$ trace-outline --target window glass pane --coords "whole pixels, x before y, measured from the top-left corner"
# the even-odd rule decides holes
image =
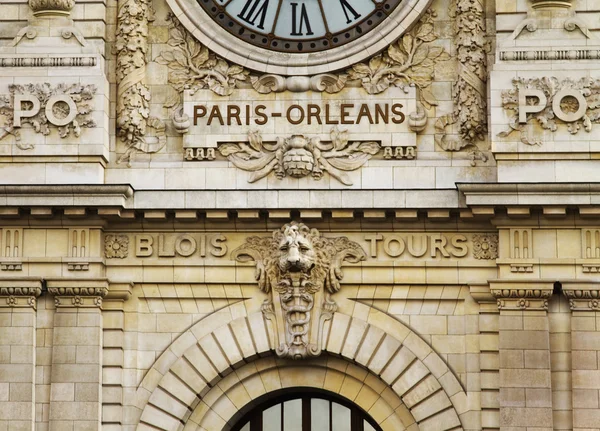
[[[302,399],[295,399],[284,403],[284,431],[302,431]]]
[[[374,427],[372,425],[371,426],[367,420],[364,420],[364,431],[376,431]]]
[[[263,411],[263,431],[282,431],[281,426],[281,404],[278,404],[268,409]]]
[[[250,431],[250,422],[249,422],[245,424],[240,430],[241,431]]]
[[[332,431],[347,431],[351,429],[351,413],[350,409],[334,402],[332,402]]]
[[[329,401],[315,398],[316,399],[311,399],[311,430],[317,431],[320,430],[329,431]]]

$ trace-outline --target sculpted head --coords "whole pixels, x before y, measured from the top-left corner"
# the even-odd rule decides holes
[[[309,229],[304,224],[291,224],[285,226],[281,235],[279,243],[278,265],[281,272],[308,272],[315,266],[315,250],[310,235]]]

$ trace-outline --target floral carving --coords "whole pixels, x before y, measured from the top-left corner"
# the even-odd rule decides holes
[[[117,93],[117,122],[118,134],[125,144],[127,149],[125,153],[119,157],[118,162],[129,161],[136,152],[154,153],[161,150],[166,144],[165,127],[161,120],[151,117],[149,105],[151,98],[150,90],[145,82],[148,44],[148,23],[153,21],[153,11],[150,5],[151,0],[125,0],[119,3],[117,35],[114,51],[117,57],[117,63],[116,74],[118,86]],[[155,129],[157,139],[151,140],[146,139],[147,128]]]
[[[451,5],[450,16],[454,18],[455,41],[457,48],[457,55],[459,68],[458,75],[453,91],[454,105],[454,113],[440,117],[436,123],[436,143],[443,149],[447,151],[458,151],[471,145],[475,154],[473,161],[477,158],[487,161],[487,157],[480,153],[475,146],[475,142],[485,139],[487,132],[487,59],[488,44],[485,38],[485,16],[484,7],[481,0],[457,0]],[[446,132],[447,127],[458,123],[458,137],[449,137]]]
[[[125,235],[105,235],[105,255],[108,259],[115,258],[122,259],[127,257],[128,255],[129,238]]]
[[[541,78],[513,78],[513,89],[502,91],[502,105],[504,109],[514,112],[509,123],[509,129],[498,134],[501,137],[506,137],[514,132],[518,133],[521,142],[528,145],[541,145],[541,140],[531,136],[527,131],[528,125],[519,122],[519,91],[530,89],[542,91],[546,102],[538,100],[543,105],[543,109],[538,112],[526,114],[526,121],[536,120],[542,129],[553,131],[557,131],[559,124],[566,124],[555,115],[554,98],[561,90],[573,90],[583,96],[587,105],[579,119],[566,123],[568,132],[576,135],[582,128],[587,132],[591,132],[593,124],[600,123],[600,83],[600,79],[582,78],[576,81],[570,78],[560,80],[554,77],[545,77]],[[567,114],[575,113],[581,108],[578,101],[574,97],[568,96],[559,101],[560,110]],[[527,98],[526,103],[532,103],[531,99]]]
[[[279,179],[289,176],[296,178],[300,178],[310,175],[317,180],[321,179],[325,170],[345,185],[353,185],[345,171],[353,171],[365,164],[372,156],[378,153],[381,147],[378,143],[374,142],[349,141],[347,131],[343,131],[333,128],[330,134],[331,142],[323,142],[317,137],[309,138],[303,135],[296,135],[286,138],[277,138],[276,142],[269,143],[263,141],[261,134],[257,131],[251,131],[248,135],[248,143],[230,143],[222,144],[218,149],[220,154],[228,158],[236,167],[251,172],[248,182],[252,183],[266,176],[273,170]]]
[[[476,259],[483,260],[490,260],[498,258],[498,235],[492,234],[475,234],[473,237],[473,254]]]
[[[255,277],[261,290],[270,296],[262,305],[263,314],[275,327],[278,340],[276,344],[276,353],[279,357],[297,359],[319,356],[323,347],[323,328],[325,321],[331,320],[338,306],[331,298],[331,294],[338,292],[341,287],[339,283],[343,276],[341,267],[344,262],[357,263],[367,258],[361,246],[345,237],[329,238],[323,237],[318,230],[309,228],[301,223],[292,222],[273,232],[271,237],[249,237],[243,245],[232,252],[232,258],[240,262],[256,262]]]
[[[423,17],[413,28],[397,41],[393,43],[381,54],[375,56],[367,63],[357,63],[347,72],[349,80],[360,80],[362,87],[370,94],[377,94],[383,92],[392,85],[402,88],[409,85],[414,85],[418,87],[422,103],[428,108],[439,103],[429,88],[432,82],[437,62],[448,60],[450,55],[441,47],[431,45],[439,36],[434,30],[433,18],[436,16],[434,11],[428,10]]]
[[[71,121],[62,126],[58,126],[59,137],[65,138],[72,134],[79,138],[82,128],[96,127],[96,123],[89,115],[92,111],[91,101],[97,90],[94,85],[68,84],[52,85],[48,83],[41,84],[9,84],[10,96],[0,96],[0,115],[6,118],[5,124],[0,130],[0,139],[9,134],[14,135],[18,147],[25,150],[34,148],[34,144],[22,144],[18,127],[14,126],[15,95],[31,95],[40,102],[38,113],[30,117],[21,117],[21,125],[30,124],[35,132],[46,136],[50,134],[50,125],[53,121],[49,121],[48,115],[57,119],[62,119],[73,115],[68,104],[62,101],[51,103],[51,111],[46,112],[46,108],[49,101],[53,96],[68,96],[74,103],[77,112]],[[32,102],[25,101],[17,108],[26,111],[33,109]]]
[[[167,19],[171,22],[168,44],[172,49],[165,50],[154,60],[160,64],[168,65],[169,71],[168,81],[179,93],[185,89],[197,90],[207,88],[219,95],[224,96],[230,95],[240,82],[248,79],[249,71],[238,65],[230,65],[223,59],[217,56],[195,39],[173,15],[169,14]]]

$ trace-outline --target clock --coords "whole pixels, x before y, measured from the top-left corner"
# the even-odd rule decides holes
[[[423,14],[432,0],[167,0],[180,22],[207,47],[226,59],[243,66],[263,72],[285,75],[314,75],[348,67],[382,50],[399,37]]]

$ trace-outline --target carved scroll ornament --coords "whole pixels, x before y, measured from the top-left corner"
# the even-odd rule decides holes
[[[364,142],[360,141],[350,142],[347,131],[341,131],[334,127],[330,132],[331,142],[322,142],[318,137],[309,138],[303,135],[296,135],[286,138],[278,138],[276,143],[264,143],[261,134],[255,131],[248,134],[248,143],[227,143],[219,146],[218,151],[238,168],[251,172],[248,182],[252,183],[259,180],[274,171],[279,179],[289,176],[296,178],[301,178],[310,175],[317,180],[321,179],[325,171],[345,185],[353,185],[346,171],[356,170],[366,163],[371,157],[380,151],[380,145],[374,141]]]
[[[292,222],[273,232],[271,237],[249,237],[244,244],[232,252],[232,258],[240,262],[256,262],[255,277],[261,290],[271,296],[261,305],[265,318],[273,323],[277,339],[276,355],[283,358],[300,359],[319,356],[323,348],[323,328],[325,321],[332,319],[337,307],[330,295],[340,290],[340,281],[343,276],[341,267],[344,262],[357,263],[367,258],[361,246],[345,237],[329,238],[323,237],[318,230],[309,228],[301,223]]]

